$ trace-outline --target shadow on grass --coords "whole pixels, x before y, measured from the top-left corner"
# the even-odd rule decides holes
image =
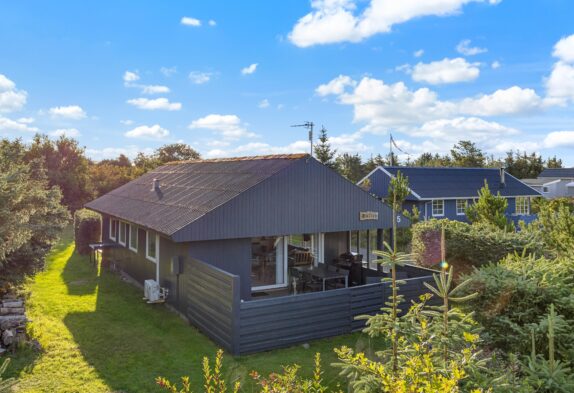
[[[75,250],[67,261],[63,270],[61,276],[67,287],[69,294],[78,296],[94,294],[98,285],[98,268],[89,261],[89,256],[79,255]]]

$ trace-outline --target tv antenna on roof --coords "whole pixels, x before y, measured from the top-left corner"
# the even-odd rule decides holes
[[[314,123],[309,121],[306,122],[302,124],[294,125],[290,126],[293,127],[303,127],[307,129],[308,131],[308,137],[310,144],[310,155],[312,158],[313,154],[313,131]]]

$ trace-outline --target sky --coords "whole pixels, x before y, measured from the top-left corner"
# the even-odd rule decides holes
[[[332,145],[340,153],[357,153],[364,157],[388,153],[390,132],[406,160],[424,152],[445,153],[460,139],[471,139],[483,150],[498,157],[510,150],[536,152],[545,157],[556,155],[574,167],[574,1],[565,0],[427,0],[153,1],[19,1],[0,1],[0,137],[30,139],[37,131],[55,138],[63,134],[78,139],[90,157],[97,160],[125,154],[132,158],[139,152],[149,153],[165,143],[185,142],[207,157],[308,152],[307,130],[290,126],[308,121],[315,122],[315,139],[322,125],[327,129]]]

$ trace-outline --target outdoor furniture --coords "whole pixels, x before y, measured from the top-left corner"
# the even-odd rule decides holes
[[[300,269],[301,272],[310,276],[313,278],[317,278],[321,283],[323,292],[326,290],[326,285],[327,281],[334,280],[339,280],[343,279],[345,284],[345,288],[349,287],[348,286],[348,282],[349,272],[344,270],[338,271],[334,271],[330,270],[324,266],[320,267],[304,268],[299,267],[295,269]]]
[[[95,243],[89,244],[90,250],[90,263],[95,264],[93,265],[97,266],[98,260],[98,253],[101,257],[103,249],[110,248],[116,248],[120,247],[117,243],[107,242],[108,243],[102,242],[104,243]]]

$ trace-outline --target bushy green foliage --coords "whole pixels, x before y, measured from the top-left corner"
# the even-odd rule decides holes
[[[412,227],[413,234],[412,251],[417,261],[422,264],[425,260],[425,256],[431,251],[429,248],[432,240],[440,236],[440,230],[444,225],[446,236],[446,256],[452,265],[463,264],[470,264],[474,266],[479,266],[501,260],[509,254],[517,251],[521,253],[525,249],[530,252],[541,256],[544,252],[542,241],[534,234],[529,232],[508,232],[486,225],[470,225],[464,222],[434,219],[418,223]]]
[[[87,209],[76,210],[74,217],[75,248],[78,253],[84,255],[90,252],[89,244],[99,242],[101,238],[101,226],[102,222],[101,215]]]
[[[479,190],[477,202],[468,205],[465,211],[466,216],[471,223],[476,224],[490,225],[503,230],[512,230],[514,229],[513,225],[506,216],[506,210],[508,206],[508,202],[506,198],[501,196],[499,192],[497,195],[492,194],[489,188],[487,181],[485,179],[484,186]]]
[[[530,224],[522,226],[522,230],[536,236],[540,241],[544,243],[547,249],[559,255],[566,254],[574,250],[574,200],[566,198],[548,200],[540,198],[536,203],[537,219]]]
[[[69,221],[69,213],[60,203],[62,195],[58,187],[50,187],[40,158],[28,162],[25,146],[18,140],[11,142],[3,139],[0,143],[0,285],[2,288],[2,281],[15,282],[36,271],[42,267],[45,254],[56,240],[60,232]]]
[[[474,310],[477,319],[485,329],[485,339],[489,345],[510,353],[526,354],[530,353],[531,333],[534,331],[538,352],[544,351],[548,343],[545,337],[547,329],[547,320],[545,316],[551,304],[555,305],[558,315],[555,320],[555,334],[557,338],[557,353],[574,361],[574,338],[571,328],[574,324],[574,295],[572,291],[574,287],[574,256],[551,260],[546,258],[514,254],[508,256],[498,263],[488,264],[470,274],[471,290],[480,294],[469,303],[469,309]]]

